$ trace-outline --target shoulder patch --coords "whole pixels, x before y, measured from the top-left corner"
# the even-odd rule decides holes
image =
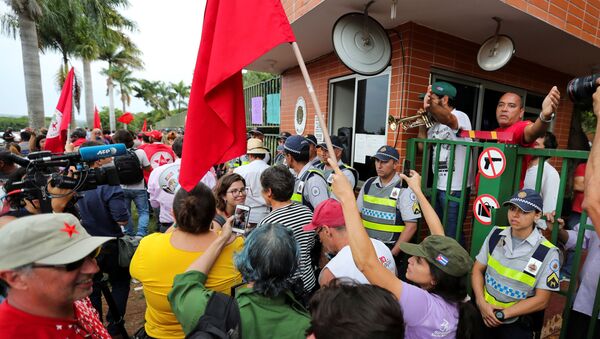
[[[317,187],[313,187],[311,191],[311,194],[314,196],[318,196],[320,193],[320,189]]]
[[[412,210],[413,214],[421,214],[421,211],[419,203],[416,201],[415,201],[412,206]]]
[[[558,273],[559,269],[559,260],[557,259],[555,259],[551,261],[549,265],[552,272],[554,272]]]
[[[547,287],[554,289],[558,288],[559,286],[559,278],[557,272],[553,272],[547,277],[546,282]]]

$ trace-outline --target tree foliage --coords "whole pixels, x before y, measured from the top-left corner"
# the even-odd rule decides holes
[[[272,78],[276,77],[276,75],[274,74],[263,72],[251,71],[247,71],[247,72],[243,74],[243,87],[246,88]]]

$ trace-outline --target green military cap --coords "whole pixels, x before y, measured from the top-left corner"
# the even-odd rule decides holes
[[[454,239],[449,237],[438,235],[432,235],[427,237],[419,244],[401,243],[400,247],[403,252],[413,256],[423,257],[429,262],[448,274],[455,277],[461,277],[469,272],[473,264],[473,262],[466,250]]]
[[[455,87],[449,83],[439,81],[441,82],[436,82],[432,84],[432,92],[440,97],[447,96],[452,99],[456,98],[457,91]]]

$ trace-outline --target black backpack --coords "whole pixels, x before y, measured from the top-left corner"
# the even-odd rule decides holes
[[[116,169],[119,174],[120,183],[126,185],[130,185],[138,183],[144,178],[143,171],[139,160],[133,149],[128,149],[126,154],[121,156],[114,157],[114,165]]]
[[[204,313],[200,318],[196,327],[184,338],[189,339],[237,339],[241,338],[241,319],[238,304],[234,298],[218,292],[214,292],[208,302]]]

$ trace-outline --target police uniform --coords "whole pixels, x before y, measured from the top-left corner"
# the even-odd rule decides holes
[[[555,291],[559,291],[559,273],[560,267],[558,249],[543,236],[536,226],[531,233],[524,241],[511,236],[511,227],[503,227],[495,226],[485,240],[479,253],[475,259],[487,267],[484,276],[484,297],[485,301],[498,309],[504,309],[535,295],[535,289],[541,289]],[[528,322],[529,327],[515,326],[510,332],[527,335],[542,328],[535,322],[540,322],[543,315],[543,311],[530,314],[527,320],[521,319],[522,322]],[[524,204],[532,204],[528,200],[527,195],[535,193],[539,198],[539,194],[532,190],[522,190],[504,204],[517,202],[517,206]],[[504,326],[491,329],[486,329],[492,333],[510,333]],[[521,317],[502,320],[507,325],[519,321]],[[540,211],[542,203],[540,201],[539,205]]]
[[[370,237],[382,241],[391,247],[395,244],[404,228],[404,221],[414,222],[421,217],[421,210],[415,195],[411,189],[401,187],[401,179],[399,175],[395,174],[391,181],[383,187],[379,177],[374,177],[367,180],[361,189],[357,201],[358,208],[361,213],[363,224],[367,231]]]
[[[339,159],[338,164],[339,168],[349,181],[351,186],[355,188],[359,178],[358,173],[355,169],[345,164]],[[331,197],[335,198],[331,192],[331,186],[333,179],[334,170],[331,168],[327,169],[325,163],[322,163],[315,167],[320,170],[325,178],[328,185]]]
[[[296,176],[294,191],[291,200],[307,206],[312,212],[319,203],[329,198],[327,183],[324,178],[321,171],[315,168],[308,163],[307,163]]]

